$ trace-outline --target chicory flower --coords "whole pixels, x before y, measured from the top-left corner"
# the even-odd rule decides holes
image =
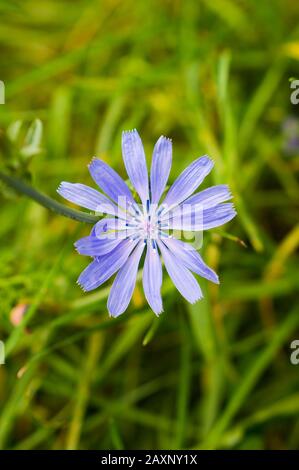
[[[75,245],[78,252],[83,255],[91,256],[93,260],[81,274],[77,281],[84,291],[90,291],[100,286],[112,276],[117,273],[110,291],[107,307],[111,316],[117,317],[127,309],[135,287],[138,269],[143,253],[145,253],[142,277],[144,294],[152,310],[158,315],[163,311],[161,292],[162,278],[162,256],[167,271],[177,289],[191,304],[203,297],[198,283],[192,272],[215,283],[219,282],[218,277],[214,271],[206,265],[195,247],[173,235],[180,231],[201,232],[221,225],[231,220],[236,214],[232,203],[223,203],[232,197],[227,185],[217,185],[193,194],[213,167],[213,161],[207,156],[200,157],[190,164],[173,183],[163,198],[172,163],[172,141],[161,135],[154,148],[150,174],[149,176],[142,142],[137,130],[122,132],[122,148],[123,158],[129,178],[141,201],[136,201],[126,182],[104,161],[94,158],[89,166],[90,175],[103,193],[83,184],[62,182],[57,192],[66,199],[84,208],[107,215],[93,227],[90,235],[77,241]]]

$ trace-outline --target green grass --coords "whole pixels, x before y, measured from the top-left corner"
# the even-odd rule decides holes
[[[221,284],[217,286],[199,279],[205,299],[190,306],[178,294],[165,274],[163,288],[164,312],[158,320],[147,307],[139,280],[129,310],[117,320],[109,319],[106,304],[110,284],[85,295],[74,282],[89,260],[76,254],[72,243],[91,228],[48,211],[27,198],[17,196],[1,183],[0,264],[0,338],[6,345],[6,363],[0,367],[0,449],[189,449],[299,449],[299,368],[290,364],[290,343],[299,337],[299,286],[298,249],[299,151],[289,156],[284,150],[283,122],[291,115],[298,116],[298,108],[290,103],[290,77],[299,77],[299,9],[295,1],[203,0],[134,2],[130,0],[26,1],[0,2],[1,24],[0,41],[2,79],[6,87],[6,104],[0,106],[0,171],[8,168],[46,194],[59,200],[56,189],[62,180],[91,184],[86,167],[93,155],[101,156],[125,177],[120,148],[121,130],[137,128],[142,136],[148,159],[160,134],[173,138],[174,152],[171,181],[197,156],[207,153],[215,160],[215,168],[205,184],[229,183],[239,216],[221,229],[205,233],[202,253],[207,263],[219,273]],[[28,308],[22,322],[16,328],[11,321],[11,311],[22,304]],[[34,136],[25,140],[26,130],[36,118],[43,122],[43,137],[37,120]],[[11,141],[16,134],[22,120],[19,137]]]

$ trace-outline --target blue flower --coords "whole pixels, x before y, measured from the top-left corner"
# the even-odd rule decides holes
[[[108,309],[111,316],[116,317],[125,311],[130,301],[135,287],[139,263],[145,249],[143,273],[143,287],[145,296],[152,310],[158,315],[163,311],[161,294],[162,272],[161,255],[168,273],[177,289],[191,304],[202,298],[202,293],[197,281],[191,271],[215,283],[219,283],[218,277],[214,271],[205,264],[198,252],[191,243],[187,243],[177,237],[177,231],[201,231],[219,226],[231,220],[236,214],[232,203],[223,203],[232,197],[226,185],[217,185],[193,194],[214,166],[212,160],[206,156],[197,159],[185,169],[172,185],[163,200],[162,196],[165,190],[172,163],[172,143],[170,139],[161,136],[154,147],[150,176],[149,178],[143,146],[137,130],[122,132],[122,153],[128,176],[140,199],[139,203],[135,201],[131,191],[123,179],[108,165],[100,159],[93,159],[89,166],[89,170],[93,179],[106,195],[83,184],[62,182],[57,192],[66,199],[89,210],[107,215],[93,227],[90,235],[77,241],[75,245],[78,252],[83,255],[91,256],[93,260],[80,276],[78,282],[84,291],[90,291],[97,288],[117,272],[108,299]]]

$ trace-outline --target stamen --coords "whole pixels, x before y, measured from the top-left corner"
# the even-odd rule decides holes
[[[157,216],[160,216],[164,210],[166,208],[162,205],[161,205],[157,212]]]
[[[141,215],[143,214],[141,213],[140,209],[137,204],[132,204],[132,208],[134,209],[135,213],[136,214],[140,216]]]

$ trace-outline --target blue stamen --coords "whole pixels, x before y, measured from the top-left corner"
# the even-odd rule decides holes
[[[164,207],[165,206],[161,205],[157,212],[157,216],[162,215],[160,214],[164,211]]]

